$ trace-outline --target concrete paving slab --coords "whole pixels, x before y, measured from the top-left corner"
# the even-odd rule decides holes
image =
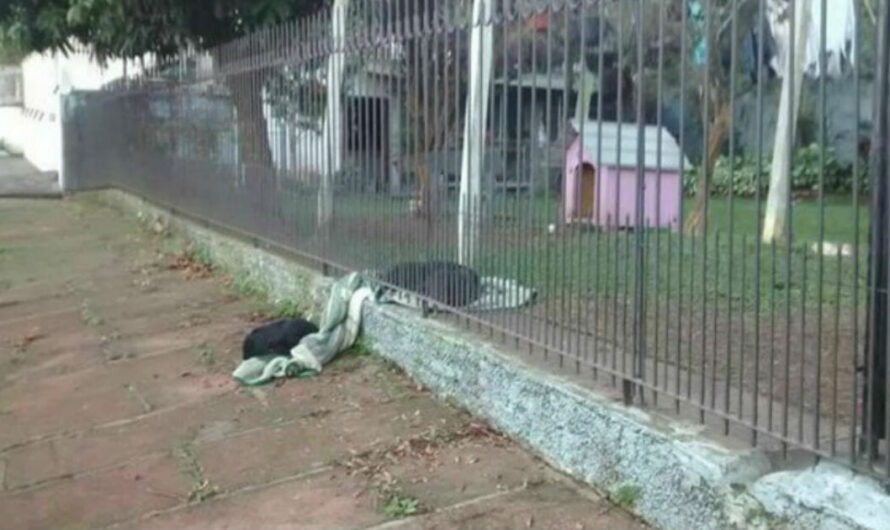
[[[304,530],[357,529],[372,527],[383,522],[388,518],[379,512],[368,498],[354,494],[363,490],[362,481],[326,470],[314,473],[300,481],[301,476],[277,485],[243,493],[221,502],[212,502],[166,513],[123,527],[141,530],[168,530],[174,528],[184,530],[241,530],[247,528],[270,530],[288,530],[296,528]]]
[[[257,389],[238,389],[229,374],[239,360],[242,334],[274,309],[262,301],[233,293],[222,275],[197,274],[194,266],[170,267],[184,258],[163,232],[147,230],[107,210],[83,203],[0,199],[0,260],[6,281],[0,285],[0,508],[0,526],[20,529],[113,528],[390,528],[513,528],[533,517],[542,528],[635,528],[643,526],[604,500],[569,483],[520,448],[458,410],[438,402],[392,366],[375,357],[348,352],[329,366],[321,376]]]
[[[61,197],[61,191],[58,181],[58,176],[56,172],[42,172],[36,168],[23,158],[0,153],[0,197]]]
[[[119,468],[76,476],[68,480],[58,481],[24,491],[0,492],[0,511],[3,515],[3,527],[20,530],[92,528],[105,526],[120,521],[130,519],[144,513],[172,507],[181,504],[188,496],[191,484],[183,475],[175,460],[168,455],[150,457]]]

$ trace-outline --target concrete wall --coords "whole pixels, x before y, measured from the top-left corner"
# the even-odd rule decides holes
[[[22,108],[19,106],[2,106],[0,109],[0,141],[16,151],[21,151],[23,136],[21,133],[22,123]]]
[[[23,83],[23,103],[21,107],[0,107],[0,138],[20,150],[25,157],[40,170],[61,172],[62,138],[60,116],[60,96],[73,90],[97,90],[107,83],[124,76],[125,68],[122,60],[111,60],[105,66],[98,64],[85,50],[71,52],[66,56],[54,53],[30,54],[21,63]],[[65,178],[60,173],[60,181]]]
[[[333,155],[327,149],[328,142],[323,133],[324,119],[318,119],[311,127],[300,124],[308,122],[310,118],[290,119],[276,115],[271,103],[267,101],[264,108],[273,164],[280,171],[296,175],[299,179],[309,181],[326,173]],[[384,99],[388,101],[388,144],[390,152],[389,160],[390,167],[382,170],[389,173],[390,189],[396,193],[400,187],[401,175],[397,162],[401,147],[401,103],[393,88],[396,82],[390,78],[367,72],[360,72],[350,78],[347,89],[348,97]],[[347,166],[350,161],[346,159]]]
[[[730,449],[700,435],[698,426],[623,405],[566,379],[543,371],[476,336],[442,322],[421,317],[416,311],[371,303],[363,310],[362,339],[373,351],[391,361],[441,397],[456,402],[530,448],[555,467],[603,491],[622,496],[632,510],[658,528],[675,529],[779,528],[786,529],[886,529],[890,518],[890,497],[878,482],[832,464],[823,463],[801,469],[776,471],[764,453],[750,449]],[[272,299],[293,301],[311,318],[318,315],[332,280],[267,249],[251,245],[185,219],[135,197],[109,190],[91,196],[137,216],[151,226],[158,223],[192,240],[215,262],[230,272],[246,276],[267,291]]]

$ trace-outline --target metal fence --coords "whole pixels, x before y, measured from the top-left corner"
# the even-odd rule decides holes
[[[475,288],[438,306],[447,317],[602,387],[614,387],[627,403],[692,418],[719,432],[786,455],[793,450],[840,461],[866,472],[890,477],[887,437],[887,309],[887,49],[888,1],[861,0],[521,1],[356,0],[306,18],[258,32],[202,54],[190,52],[101,91],[69,96],[64,115],[66,180],[79,189],[116,186],[252,238],[343,269],[383,271],[394,264],[420,261],[462,263],[481,277],[489,307],[474,304]],[[534,299],[517,300],[518,285],[535,290]],[[430,304],[443,299],[417,285]]]

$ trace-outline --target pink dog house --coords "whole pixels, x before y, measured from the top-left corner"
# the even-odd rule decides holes
[[[589,121],[583,124],[583,133],[573,119],[572,128],[575,137],[566,152],[564,202],[564,222],[619,227],[633,226],[637,223],[636,206],[637,202],[638,130],[637,124]],[[682,153],[675,139],[666,129],[645,125],[643,155],[643,223],[649,226],[676,229],[679,225],[682,185],[680,175]],[[658,149],[659,141],[661,145],[660,162]]]

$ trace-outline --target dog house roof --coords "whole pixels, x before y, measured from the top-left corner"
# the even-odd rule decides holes
[[[638,126],[633,123],[625,123],[607,122],[588,121],[583,124],[583,146],[585,153],[584,160],[598,166],[607,166],[629,168],[637,168]],[[685,159],[675,138],[663,127],[645,125],[643,137],[644,169],[656,169],[660,167],[662,171],[679,171],[682,159],[685,167],[690,167],[689,161]],[[571,120],[571,128],[580,135],[581,130],[576,120]],[[661,142],[660,165],[658,147]],[[620,133],[620,152],[619,149],[619,131]]]

